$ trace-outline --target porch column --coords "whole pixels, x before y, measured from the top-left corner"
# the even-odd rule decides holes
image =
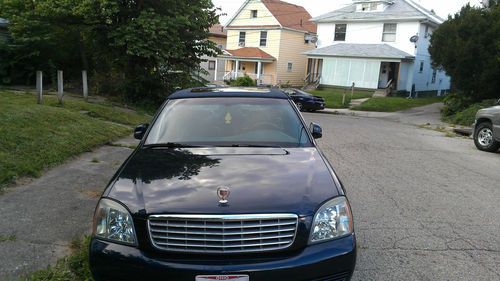
[[[235,79],[238,78],[239,66],[239,60],[236,60],[235,73],[234,77]]]
[[[217,81],[218,63],[218,59],[216,57],[215,62],[215,66],[214,77],[214,81]]]
[[[257,83],[258,85],[262,84],[260,82],[261,77],[262,63],[261,61],[258,61],[257,66]]]

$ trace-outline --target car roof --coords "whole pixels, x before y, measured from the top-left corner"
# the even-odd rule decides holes
[[[215,97],[244,97],[261,98],[284,99],[289,99],[289,96],[281,90],[276,88],[252,87],[199,87],[195,88],[190,88],[182,90],[175,92],[168,97],[168,99],[200,98]]]

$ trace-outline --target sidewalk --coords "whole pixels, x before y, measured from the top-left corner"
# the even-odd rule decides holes
[[[8,189],[5,193],[0,195],[0,237],[9,237],[9,239],[0,239],[0,280],[17,280],[20,276],[45,267],[68,254],[70,242],[90,233],[93,213],[98,199],[111,177],[133,150],[127,146],[132,146],[138,143],[131,137],[118,141],[119,145],[107,145],[80,156],[48,171],[41,177],[26,184]]]

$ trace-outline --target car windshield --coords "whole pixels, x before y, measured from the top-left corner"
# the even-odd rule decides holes
[[[293,95],[308,96],[312,96],[312,95],[306,92],[296,89],[286,89],[283,91],[289,95]]]
[[[145,146],[151,146],[164,144],[174,146],[261,146],[294,147],[312,146],[307,132],[297,114],[293,109],[288,100],[283,99],[255,98],[189,98],[169,101],[153,124],[145,142]]]

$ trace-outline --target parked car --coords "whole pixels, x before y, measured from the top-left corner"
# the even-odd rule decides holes
[[[323,110],[325,107],[325,101],[323,97],[318,96],[314,96],[304,91],[296,89],[291,88],[287,88],[282,90],[288,94],[295,104],[300,111],[310,111]]]
[[[197,88],[178,91],[169,97],[158,112],[150,125],[144,124],[135,128],[134,136],[142,141],[114,176],[105,190],[96,208],[89,257],[91,270],[96,280],[185,280],[194,281],[217,280],[248,281],[267,280],[347,280],[351,278],[356,262],[356,243],[351,210],[345,190],[330,164],[317,146],[315,139],[323,137],[321,127],[313,122],[308,127],[287,95],[276,89]]]
[[[500,98],[495,106],[479,110],[476,115],[476,120],[473,126],[474,130],[473,136],[476,147],[480,150],[490,152],[496,152],[500,147]]]

